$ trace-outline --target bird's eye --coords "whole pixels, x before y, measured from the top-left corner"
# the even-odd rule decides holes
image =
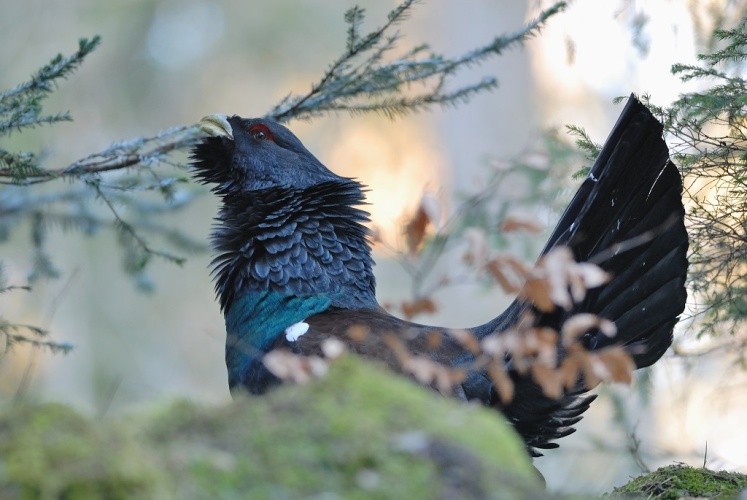
[[[267,126],[262,124],[255,124],[249,128],[248,132],[254,140],[258,141],[262,141],[267,140],[274,141],[272,134]]]

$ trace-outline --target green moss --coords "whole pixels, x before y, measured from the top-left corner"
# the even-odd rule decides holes
[[[206,407],[183,401],[159,405],[148,412],[114,421],[101,421],[83,416],[65,406],[54,404],[16,406],[0,410],[0,498],[58,499],[115,498],[346,498],[545,498],[520,439],[496,412],[459,403],[422,388],[375,365],[353,357],[345,357],[332,365],[329,375],[306,386],[285,386],[266,396],[240,398],[236,403],[218,407]],[[745,475],[670,465],[615,490],[613,495],[658,498],[734,496],[747,486]]]
[[[660,468],[652,473],[637,477],[625,485],[614,490],[612,496],[625,496],[632,495],[665,500],[676,499],[686,497],[711,498],[734,498],[747,487],[747,476],[743,474],[721,471],[716,472],[703,468],[695,468],[679,464]]]
[[[130,435],[121,428],[108,427],[104,428],[76,413],[70,408],[57,404],[46,404],[37,406],[16,406],[0,414],[0,496],[12,491],[16,497],[29,498],[130,498],[147,491],[153,491],[158,476],[148,465],[148,460]]]
[[[538,494],[537,478],[521,441],[496,412],[460,404],[356,358],[346,357],[333,364],[329,375],[307,386],[285,386],[264,397],[247,397],[224,407],[203,407],[182,401],[160,406],[147,413],[113,422],[97,422],[60,405],[42,405],[13,408],[0,413],[0,498],[294,498],[321,495],[342,498],[518,498]]]
[[[439,496],[449,491],[460,492],[463,497],[510,497],[512,492],[531,490],[536,484],[535,473],[519,439],[495,412],[464,406],[436,395],[382,369],[353,358],[346,358],[335,363],[330,374],[321,381],[302,387],[286,387],[265,397],[244,399],[218,412],[186,405],[180,409],[178,422],[172,421],[169,410],[151,430],[150,441],[162,444],[166,456],[186,457],[190,448],[200,450],[199,456],[204,457],[206,450],[228,450],[232,457],[240,450],[251,450],[238,460],[210,462],[203,459],[186,469],[175,460],[178,487],[191,483],[220,497],[226,491],[238,491],[264,497],[292,497],[335,492],[346,498],[366,497],[399,498]]]

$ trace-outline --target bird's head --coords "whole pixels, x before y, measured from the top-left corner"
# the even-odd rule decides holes
[[[253,191],[280,187],[303,189],[322,182],[342,179],[328,169],[312,155],[289,129],[271,120],[258,118],[251,119],[216,114],[207,116],[200,121],[200,128],[210,136],[194,148],[191,158],[196,178],[206,184],[216,184],[214,191],[219,194],[247,194]]]

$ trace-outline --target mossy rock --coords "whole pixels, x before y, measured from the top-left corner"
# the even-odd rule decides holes
[[[161,479],[157,462],[152,459],[130,429],[120,424],[106,424],[84,417],[68,407],[58,404],[44,404],[35,406],[17,405],[0,413],[0,498],[82,499],[91,498],[133,498],[154,492]]]
[[[663,467],[651,473],[635,478],[625,485],[614,489],[612,497],[625,498],[643,498],[669,500],[684,498],[722,498],[726,499],[735,498],[743,491],[747,489],[747,475],[732,472],[720,471],[713,471],[703,468],[695,468],[680,464]]]
[[[520,439],[496,412],[451,401],[363,360],[347,355],[333,364],[328,375],[306,386],[285,386],[264,397],[247,397],[222,407],[207,407],[180,401],[113,422],[86,418],[63,406],[49,404],[8,409],[0,414],[0,497],[7,498],[405,498],[517,498],[543,496],[538,477]]]

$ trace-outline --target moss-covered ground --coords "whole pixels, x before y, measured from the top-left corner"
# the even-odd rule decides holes
[[[0,409],[0,499],[111,499],[126,498],[187,499],[218,498],[224,499],[369,498],[393,499],[430,498],[543,498],[547,497],[518,436],[494,411],[453,402],[374,365],[352,357],[344,357],[332,365],[329,375],[306,386],[285,386],[264,397],[246,397],[223,407],[207,407],[183,401],[153,407],[149,411],[116,419],[93,419],[60,404],[10,405]],[[663,499],[686,498],[735,498],[747,489],[747,475],[673,465],[632,480],[614,491],[611,497]]]
[[[264,397],[244,398],[224,407],[205,407],[183,401],[157,407],[143,414],[103,421],[81,415],[66,406],[52,404],[12,406],[0,411],[0,498],[346,498],[530,498],[542,495],[540,483],[519,438],[503,420],[484,408],[461,405],[357,358],[345,357],[334,363],[328,376],[305,386],[285,386]]]
[[[649,474],[643,475],[633,479],[625,485],[615,489],[611,497],[656,499],[660,500],[670,500],[683,498],[747,498],[747,493],[743,497],[739,497],[740,492],[747,492],[747,481],[747,475],[732,472],[720,471],[714,471],[704,468],[696,468],[680,464],[663,467]]]

